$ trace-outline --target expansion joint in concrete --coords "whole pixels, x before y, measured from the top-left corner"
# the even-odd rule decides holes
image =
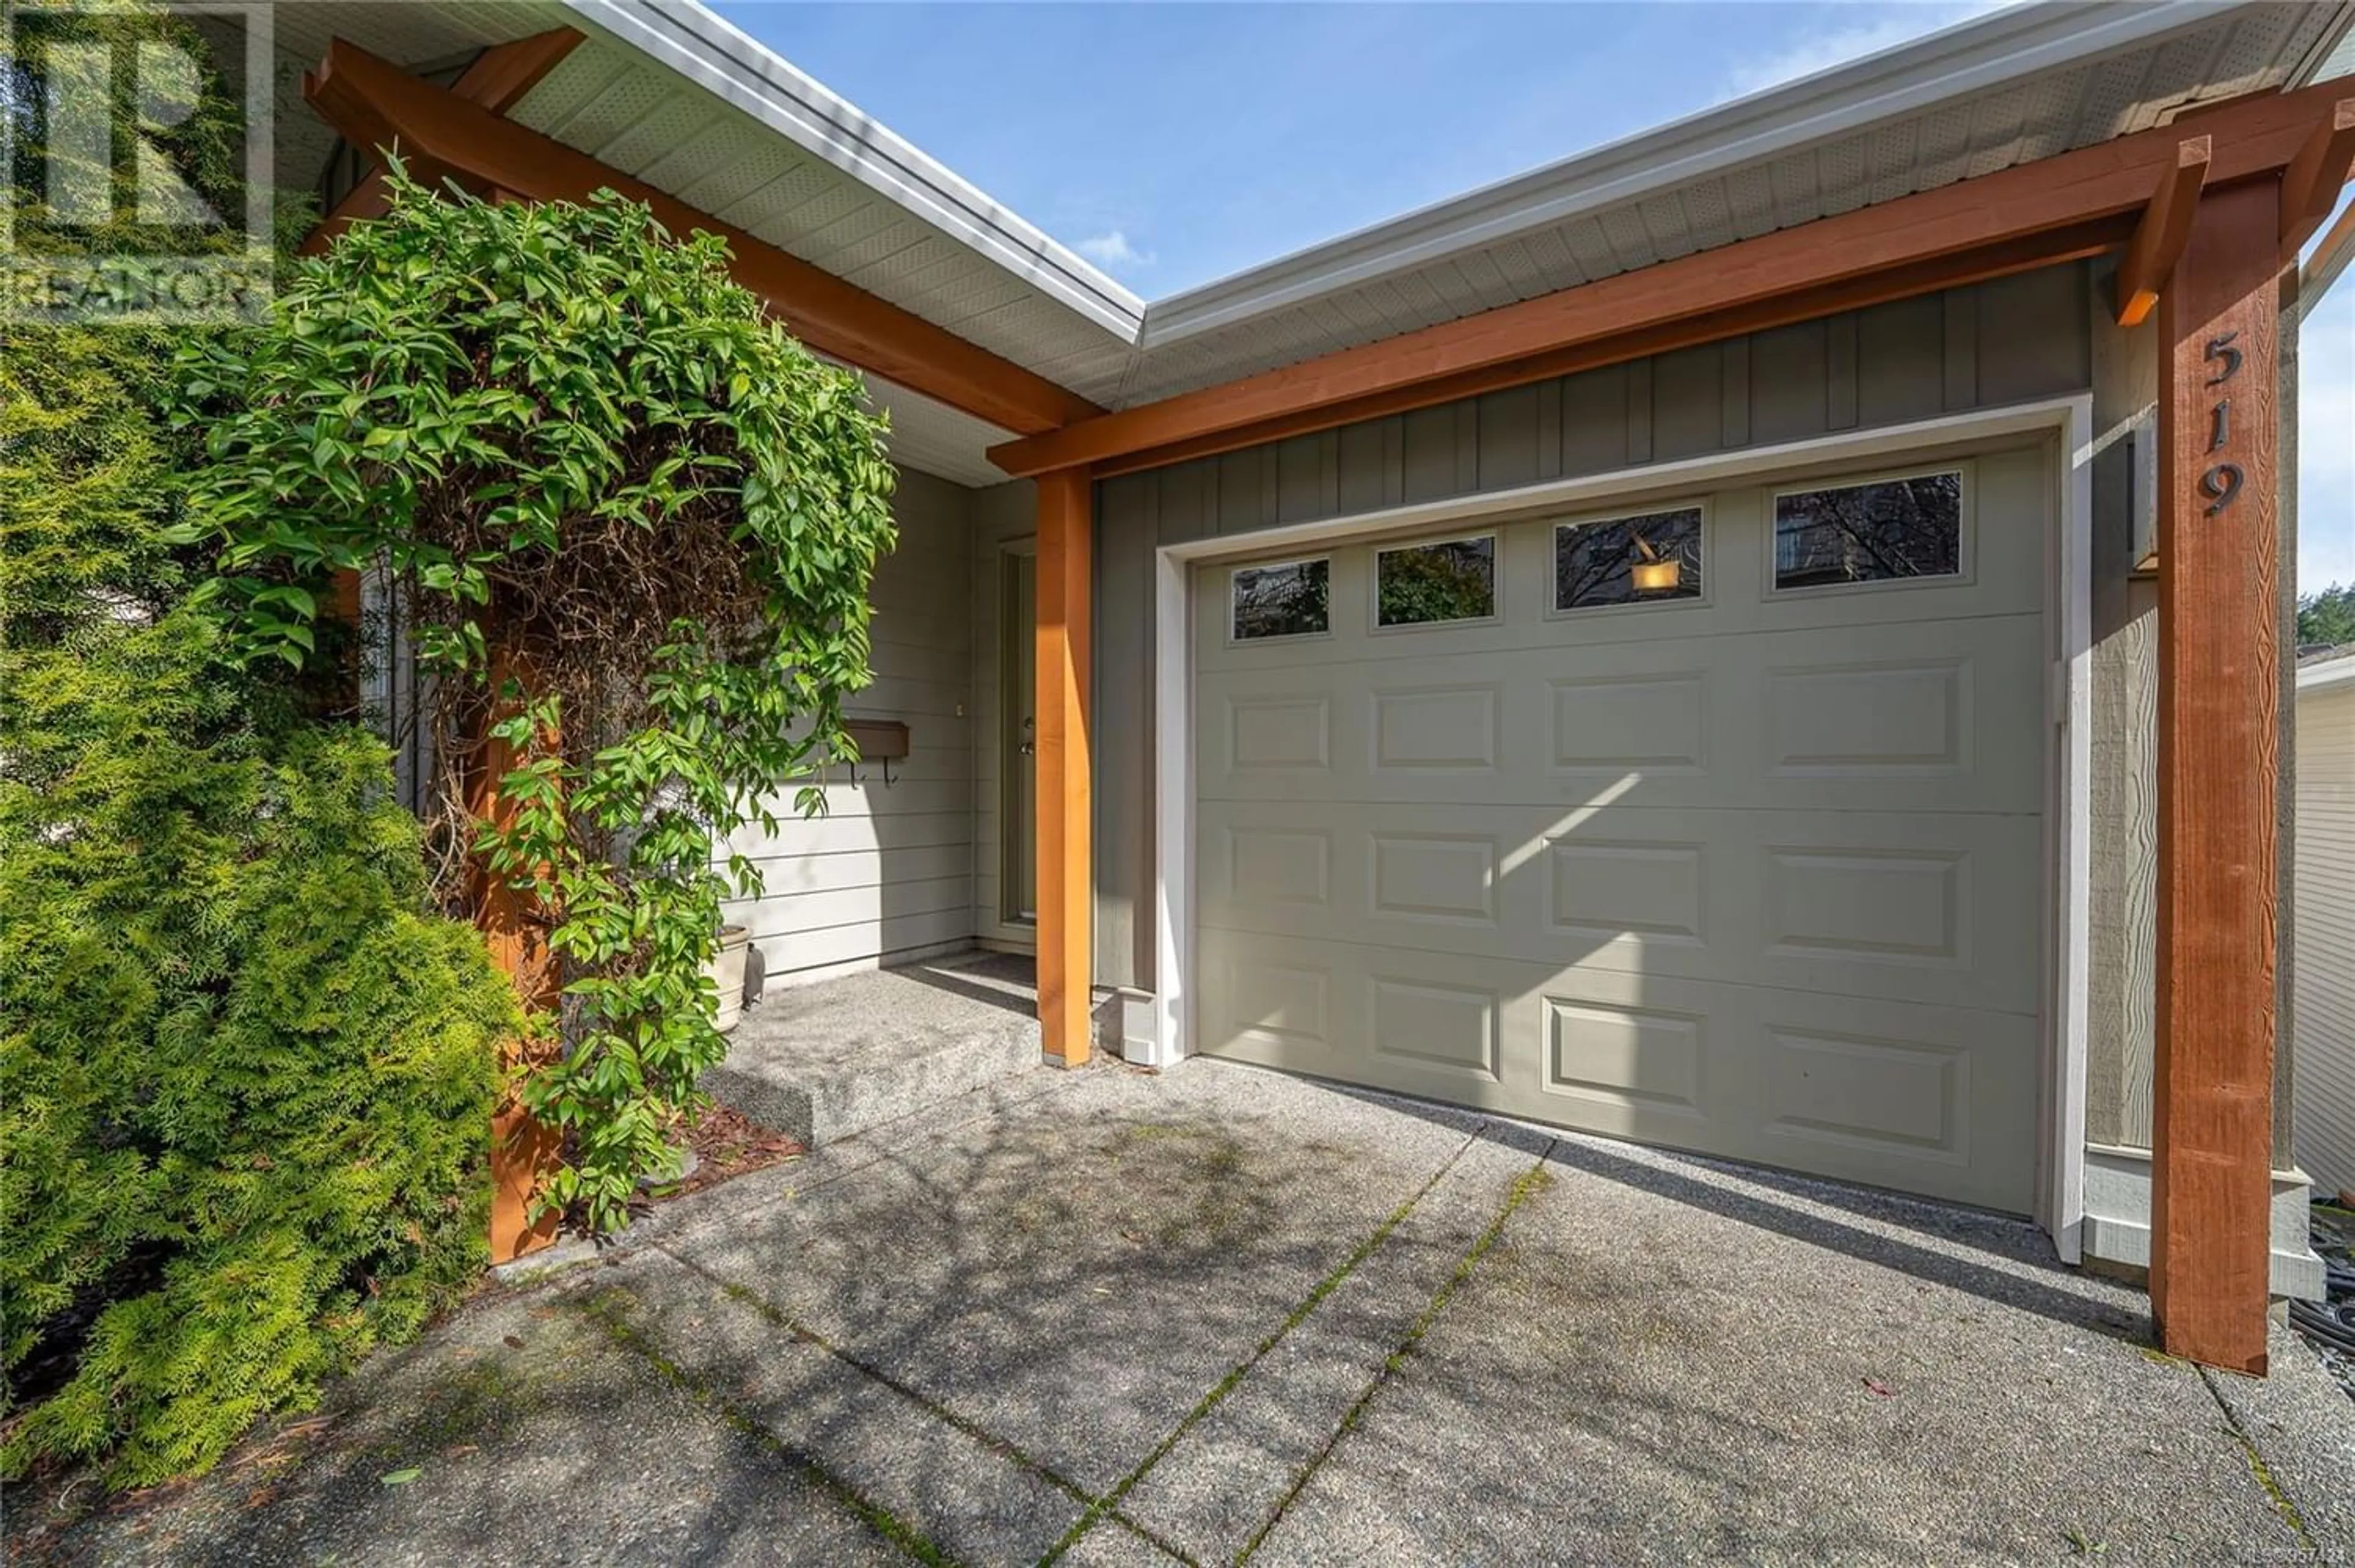
[[[2222,1394],[2218,1385],[2219,1378],[2236,1374],[2219,1372],[2204,1366],[2194,1369],[2216,1403],[2232,1435],[2243,1449],[2253,1476],[2298,1541],[2302,1551],[2314,1554],[2318,1549],[2299,1509],[2275,1476],[2255,1442]]]
[[[1469,1247],[1375,1374],[1320,1445],[1296,1471],[1279,1499],[1235,1558],[1237,1565],[1246,1563],[1259,1551],[1292,1505],[1344,1438],[1356,1427],[1375,1398],[1402,1367],[1432,1327],[1501,1236],[1507,1221],[1527,1199],[1550,1181],[1545,1164],[1556,1146],[1550,1142],[1530,1168],[1514,1181],[1493,1217]]]
[[[1132,1471],[1119,1480],[1089,1512],[1084,1514],[1041,1560],[1039,1568],[1050,1568],[1071,1550],[1103,1517],[1114,1517],[1145,1533],[1117,1509],[1122,1500],[1196,1427],[1247,1381],[1252,1371],[1390,1238],[1446,1175],[1478,1136],[1476,1130],[1466,1136],[1422,1185],[1310,1289],[1286,1317],[1224,1375]],[[1165,1545],[1180,1561],[1190,1563],[1191,1558]]]
[[[624,1310],[601,1299],[590,1299],[581,1307],[619,1347],[641,1358],[655,1373],[687,1395],[726,1426],[765,1447],[825,1490],[880,1537],[930,1568],[946,1568],[956,1561],[922,1531],[874,1499],[798,1445],[789,1443],[713,1386],[668,1359]]]

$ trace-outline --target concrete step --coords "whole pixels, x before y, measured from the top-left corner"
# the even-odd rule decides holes
[[[705,1073],[701,1087],[753,1120],[813,1147],[837,1141],[990,1083],[1039,1067],[1041,1049],[1030,958],[978,952],[796,987],[773,987],[736,1027],[726,1061]]]

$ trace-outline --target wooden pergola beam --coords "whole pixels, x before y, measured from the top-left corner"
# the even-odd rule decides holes
[[[571,27],[560,27],[486,48],[451,86],[452,94],[502,118],[583,41],[583,35]],[[389,208],[382,166],[373,165],[334,210],[306,238],[298,253],[319,254],[352,223],[381,217]]]
[[[1110,458],[1092,470],[1101,479],[1487,393],[1835,314],[2105,253],[2125,242],[2133,219],[2121,215],[2016,241],[1876,273],[1871,278],[1803,290],[1725,311],[1690,316],[1341,403],[1318,405],[1254,425]]]
[[[1134,453],[1226,438],[1230,447],[1255,443],[1276,421],[1297,421],[1368,399],[1408,396],[1471,373],[1836,284],[1865,283],[1875,275],[1994,246],[2025,243],[2141,210],[2178,157],[2182,133],[2166,126],[1691,255],[1199,390],[1074,423],[1055,432],[1000,444],[988,454],[1000,468],[1018,476],[1079,464],[1099,467]],[[2199,126],[2213,142],[2211,184],[2272,174],[2289,164],[2343,88],[2328,85],[2232,103],[2202,116]]]
[[[1050,1062],[1066,1067],[1083,1065],[1090,1057],[1092,1033],[1092,912],[1091,689],[1092,485],[1085,469],[1063,469],[1038,476],[1035,657],[1037,918],[1036,977],[1044,1051]]]
[[[2202,197],[2171,285],[2159,297],[2159,558],[2156,1008],[2151,1296],[2164,1349],[2203,1363],[2262,1375],[2266,1367],[2272,1188],[2279,718],[2277,291],[2286,260],[2279,243],[2283,186],[2254,179]]]
[[[450,181],[480,193],[508,192],[525,199],[584,201],[603,188],[645,204],[674,232],[709,231],[730,244],[734,278],[765,300],[807,346],[1009,431],[1047,432],[1103,411],[1068,389],[547,136],[498,116],[339,38],[304,85],[314,110],[356,146],[399,150],[421,180]]]
[[[2163,173],[2137,225],[2115,279],[2116,321],[2122,326],[2136,326],[2148,317],[2182,252],[2211,161],[2211,138],[2202,135],[2179,142],[2174,166]]]
[[[2350,205],[2330,227],[2302,267],[2299,279],[2299,308],[2301,313],[2309,312],[2355,257],[2355,205]]]
[[[2316,123],[2308,138],[2284,173],[2279,232],[2282,245],[2292,256],[2329,216],[2355,163],[2355,96],[2335,101],[2329,113]]]

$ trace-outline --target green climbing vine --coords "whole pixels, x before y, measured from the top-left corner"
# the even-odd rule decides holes
[[[516,1085],[524,1105],[564,1136],[564,1164],[543,1196],[605,1230],[623,1222],[637,1181],[670,1169],[677,1125],[723,1048],[705,970],[729,890],[757,891],[757,866],[729,844],[738,830],[820,805],[812,775],[847,744],[842,699],[869,679],[868,587],[876,559],[893,543],[884,432],[853,375],[815,358],[730,279],[720,240],[668,235],[645,208],[604,193],[585,206],[497,204],[422,188],[395,170],[388,217],[357,226],[282,286],[272,321],[191,355],[183,421],[204,432],[210,463],[197,501],[221,549],[220,599],[250,658],[306,661],[330,574],[341,569],[380,572],[436,695],[425,720],[438,763],[429,828],[443,906],[474,916],[510,895],[552,960],[560,997],[547,1049]]]

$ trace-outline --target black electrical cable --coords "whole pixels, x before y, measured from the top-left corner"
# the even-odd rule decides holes
[[[2339,1315],[2341,1310],[2355,1311],[2355,1307],[2333,1309],[2301,1301],[2288,1303],[2288,1316],[2293,1326],[2311,1339],[2348,1353],[2355,1354],[2355,1328]]]

